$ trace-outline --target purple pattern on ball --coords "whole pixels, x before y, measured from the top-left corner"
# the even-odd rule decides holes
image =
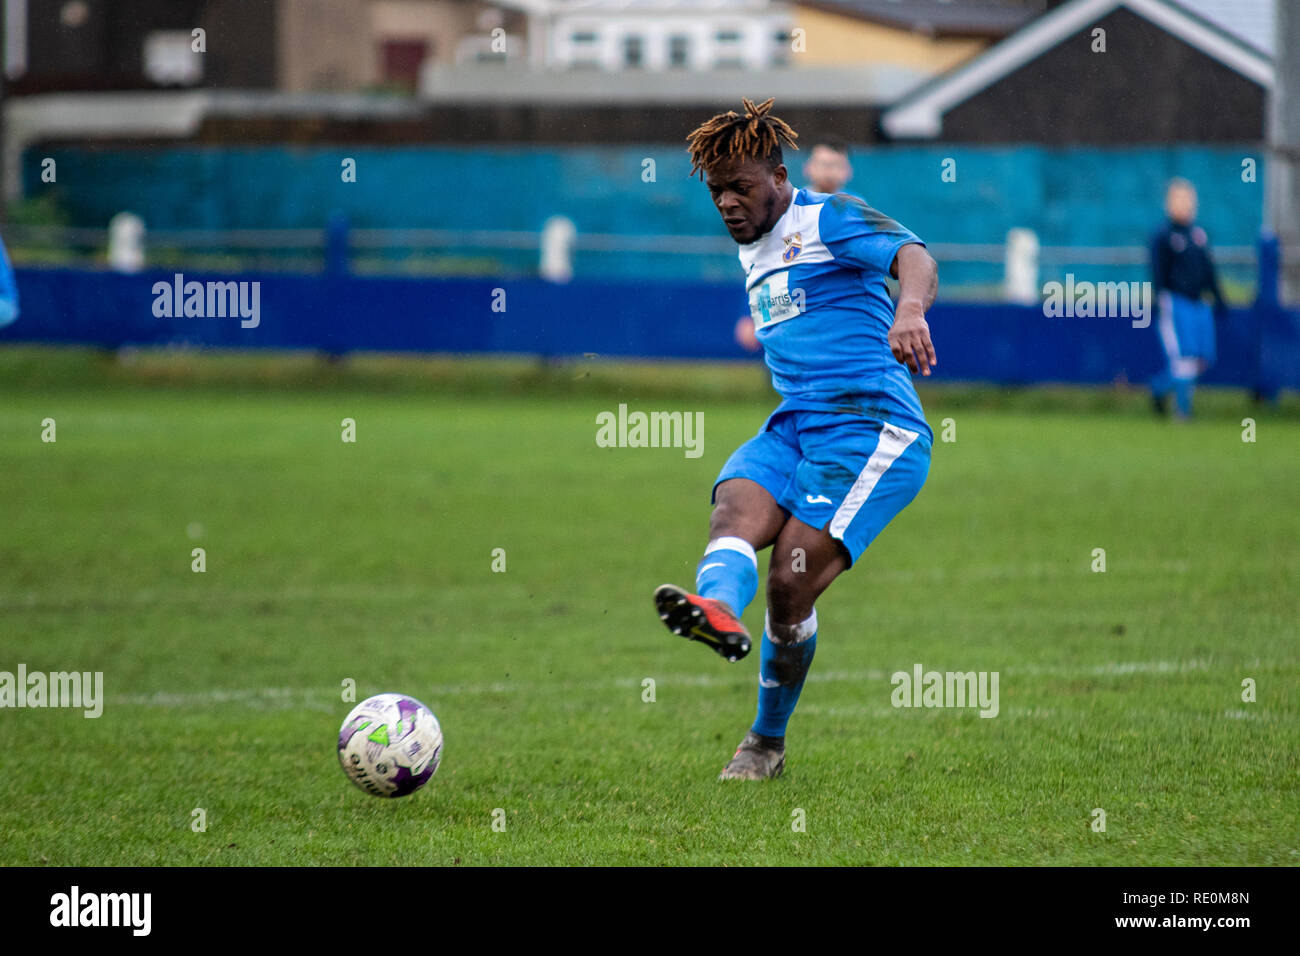
[[[344,725],[340,731],[338,749],[343,750],[350,740],[362,727],[370,722],[370,718],[360,715]]]
[[[403,697],[397,703],[400,724],[404,729],[404,733],[400,736],[405,737],[414,729],[417,717],[424,708],[416,701]]]
[[[408,795],[423,786],[432,776],[437,768],[437,758],[435,757],[418,776],[411,773],[410,768],[400,766],[391,781],[394,787],[391,797],[399,797]]]

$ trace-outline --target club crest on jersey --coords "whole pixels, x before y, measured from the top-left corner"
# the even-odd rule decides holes
[[[801,233],[797,232],[792,235],[783,237],[784,249],[782,255],[783,261],[789,263],[802,251],[802,240]]]

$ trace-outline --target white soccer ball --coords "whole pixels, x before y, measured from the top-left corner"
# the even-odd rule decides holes
[[[366,792],[379,797],[401,797],[412,793],[424,786],[437,770],[443,749],[443,737],[439,722],[428,707],[408,695],[390,693],[373,696],[358,704],[345,719],[339,733],[338,754],[341,766],[350,780]]]

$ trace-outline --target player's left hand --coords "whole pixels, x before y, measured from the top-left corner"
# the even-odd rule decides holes
[[[756,337],[755,325],[752,317],[746,315],[737,320],[734,330],[734,336],[737,343],[750,352],[757,352],[761,347]]]
[[[906,365],[911,372],[929,376],[937,360],[923,308],[919,302],[899,301],[895,311],[895,319],[888,336],[889,345],[895,358]]]

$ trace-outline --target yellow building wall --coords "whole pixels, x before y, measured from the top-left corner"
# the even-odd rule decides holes
[[[806,50],[791,57],[792,64],[813,66],[889,64],[937,73],[942,72],[974,56],[988,47],[991,41],[977,38],[936,38],[807,7],[797,7],[792,11],[791,30],[803,28]]]
[[[369,12],[366,4],[351,0],[295,0],[277,5],[279,62],[278,87],[287,91],[333,91],[352,90],[369,81],[374,72],[374,52],[366,41],[369,35]]]

